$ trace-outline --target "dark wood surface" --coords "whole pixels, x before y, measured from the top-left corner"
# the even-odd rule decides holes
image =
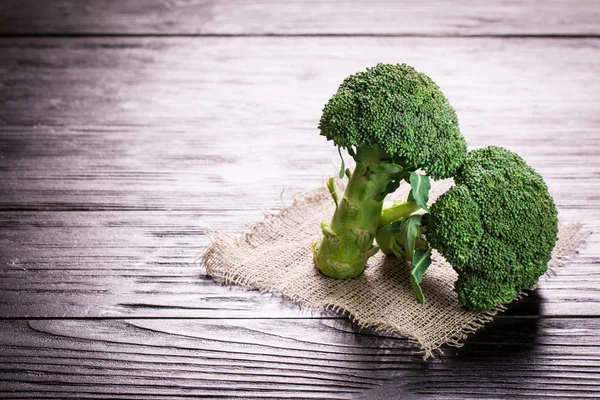
[[[125,1],[6,1],[0,2],[0,398],[314,398],[318,399],[497,398],[599,398],[600,390],[600,240],[596,232],[600,224],[600,8],[598,1],[511,1],[442,3],[327,2]],[[323,105],[345,76],[377,62],[407,62],[434,77],[455,107],[471,148],[496,143],[518,152],[545,177],[565,222],[582,221],[593,233],[575,260],[468,340],[464,348],[450,348],[426,363],[405,339],[358,330],[341,315],[305,311],[280,298],[238,288],[222,287],[205,276],[202,266],[195,262],[208,241],[202,232],[208,227],[233,234],[320,185],[338,168],[337,152],[315,129]]]
[[[553,36],[600,36],[600,9],[598,0],[548,0],[538,1],[516,0],[454,0],[450,2],[442,0],[402,1],[378,0],[324,0],[314,1],[292,0],[72,0],[3,0],[0,4],[0,34],[63,35],[81,34],[184,35],[337,35],[484,36],[544,35]]]

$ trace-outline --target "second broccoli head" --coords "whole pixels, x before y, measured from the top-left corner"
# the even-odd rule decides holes
[[[336,209],[330,223],[322,223],[323,238],[313,245],[315,264],[325,275],[336,278],[354,278],[362,273],[368,258],[377,252],[378,248],[373,245],[385,196],[397,189],[401,181],[410,182],[414,192],[411,203],[425,205],[429,179],[414,172],[420,169],[435,180],[452,176],[463,162],[466,155],[466,142],[460,132],[455,112],[437,86],[430,78],[405,64],[392,65],[379,64],[374,67],[348,77],[325,106],[319,125],[322,134],[341,148],[345,148],[357,163],[354,171],[345,170],[348,181],[345,193],[339,193],[333,178],[328,181],[328,186],[336,205]]]
[[[443,255],[459,274],[455,286],[461,304],[471,309],[482,310],[491,308],[501,302],[509,301],[522,290],[533,286],[546,270],[557,238],[558,224],[556,207],[541,176],[536,172],[518,155],[501,147],[490,147],[471,151],[455,177],[456,185],[438,198],[431,208],[425,234],[428,242]]]
[[[446,258],[458,275],[455,287],[460,303],[468,309],[485,310],[512,299],[524,289],[532,287],[546,270],[557,238],[558,224],[556,207],[541,176],[537,173],[517,154],[501,147],[492,146],[471,151],[453,179],[456,184],[434,202],[428,213],[409,212],[387,225],[381,225],[377,235],[377,241],[385,253],[411,262],[410,278],[417,298],[423,304],[425,300],[420,285],[423,274],[431,262],[430,256],[432,247]],[[383,211],[382,216],[391,212],[399,213],[406,207],[406,203],[398,203]]]

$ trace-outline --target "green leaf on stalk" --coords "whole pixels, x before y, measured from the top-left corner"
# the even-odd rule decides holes
[[[395,241],[392,241],[391,245],[390,243],[390,248],[392,252],[398,259],[402,261],[406,261],[406,255],[403,248]]]
[[[396,177],[401,175],[402,174],[407,172],[402,169],[402,167],[394,164],[384,163],[385,164],[371,165],[369,167],[370,169],[375,172],[384,173],[388,174],[392,179],[396,179]]]
[[[348,153],[357,163],[362,161],[360,159],[357,155],[356,152],[353,148],[352,146],[348,146],[346,149]]]
[[[414,252],[416,240],[420,235],[421,220],[423,215],[418,214],[416,215],[411,215],[400,220],[396,220],[385,227],[386,231],[393,235],[400,235],[393,237],[405,250],[409,257],[411,259]]]
[[[335,177],[330,177],[327,182],[327,187],[335,203],[337,208],[338,205],[341,197],[335,181]]]
[[[411,187],[410,195],[419,206],[425,210],[429,211],[427,204],[429,193],[431,186],[429,177],[425,175],[420,175],[411,171],[409,180]]]
[[[341,147],[338,146],[338,152],[340,156],[341,160],[341,166],[339,174],[339,178],[341,179],[344,177],[345,165],[344,159],[341,153]],[[336,203],[337,205],[337,202]]]
[[[410,276],[411,284],[413,288],[415,294],[418,301],[421,305],[425,305],[425,298],[423,294],[422,289],[420,285],[424,273],[431,264],[431,248],[429,247],[425,249],[417,249],[413,254],[410,272]]]
[[[402,219],[400,228],[401,232],[401,244],[410,260],[413,256],[415,247],[415,242],[419,234],[419,228],[421,225],[421,221],[422,215],[412,215]]]
[[[391,234],[396,234],[401,233],[401,231],[402,221],[395,221],[387,225],[385,229]]]

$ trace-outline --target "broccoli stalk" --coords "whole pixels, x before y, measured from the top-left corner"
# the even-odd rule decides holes
[[[558,231],[556,207],[541,176],[530,167],[516,154],[502,147],[492,146],[470,152],[454,178],[456,184],[436,200],[427,215],[405,215],[392,223],[380,228],[376,239],[392,243],[388,247],[392,253],[401,255],[410,252],[407,243],[421,255],[431,247],[439,251],[458,273],[455,289],[462,305],[468,309],[479,310],[489,309],[502,302],[509,301],[524,289],[531,288],[547,269]],[[411,279],[418,301],[424,301],[419,285],[422,274],[429,264],[416,265],[413,257],[411,269]],[[408,221],[412,219],[418,220],[412,230]],[[413,269],[417,270],[413,279]]]
[[[325,106],[319,125],[322,135],[333,141],[340,149],[344,147],[357,163],[354,172],[346,171],[349,180],[343,195],[338,192],[333,178],[328,181],[328,187],[336,205],[336,209],[330,223],[321,223],[323,236],[318,243],[313,243],[314,261],[318,269],[326,275],[338,279],[354,278],[362,273],[368,260],[379,248],[372,245],[378,228],[385,196],[398,188],[401,181],[408,181],[412,188],[409,208],[425,207],[430,175],[434,180],[453,176],[466,157],[466,144],[459,129],[456,114],[435,83],[428,77],[405,64],[399,65],[378,64],[374,67],[348,77]],[[421,170],[429,176],[417,174],[416,170]]]
[[[396,236],[392,233],[400,227],[402,221],[408,221],[407,217],[413,215],[420,215],[422,207],[413,201],[397,201],[391,206],[383,209],[380,218],[376,235],[376,241],[383,253],[387,255],[394,255],[403,261],[412,261],[413,254],[406,251],[407,245],[401,245]],[[422,238],[423,230],[421,229],[416,239],[414,248],[426,248],[426,243]]]
[[[378,145],[368,147],[359,147],[355,154],[356,166],[353,172],[345,170],[349,180],[342,198],[340,196],[333,177],[327,182],[336,206],[331,223],[322,222],[321,227],[323,234],[321,241],[313,244],[315,263],[325,275],[339,279],[353,278],[361,274],[368,259],[378,251],[379,247],[373,245],[373,240],[376,234],[385,196],[391,190],[395,190],[396,186],[394,182],[409,173],[400,165],[391,163],[386,160],[390,157],[382,152]]]
[[[397,202],[390,207],[383,210],[376,238],[377,243],[384,254],[396,256],[400,260],[410,263],[410,281],[419,303],[424,304],[425,300],[420,284],[424,273],[431,263],[431,248],[424,237],[427,214],[423,214],[423,210],[428,210],[427,205],[421,206],[410,201]],[[409,197],[412,197],[412,192]]]

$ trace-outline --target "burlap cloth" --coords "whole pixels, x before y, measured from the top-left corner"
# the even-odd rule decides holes
[[[208,275],[219,279],[223,284],[238,284],[254,289],[282,295],[310,309],[323,309],[346,313],[360,328],[370,328],[380,332],[402,334],[422,350],[425,359],[443,345],[460,346],[468,334],[473,333],[506,307],[502,304],[487,312],[467,311],[460,307],[453,285],[457,275],[448,263],[434,251],[433,261],[423,278],[422,286],[426,301],[425,307],[418,304],[410,284],[408,266],[391,257],[384,257],[381,252],[370,259],[363,275],[353,280],[337,280],[323,276],[314,268],[311,244],[321,237],[320,222],[330,220],[335,207],[327,190],[323,188],[296,201],[291,205],[257,223],[246,233],[235,239],[215,231],[207,232],[212,243],[202,257]],[[549,265],[550,272],[563,265],[573,256],[589,232],[582,230],[580,224],[560,225],[559,238]],[[434,199],[451,185],[451,181],[435,182],[430,196]],[[396,195],[405,196],[401,191]]]

